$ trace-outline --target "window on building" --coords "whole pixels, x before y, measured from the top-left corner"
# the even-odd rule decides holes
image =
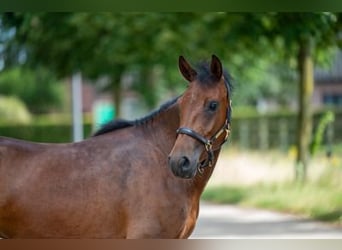
[[[324,94],[323,97],[323,101],[324,105],[333,106],[342,106],[342,93],[340,94]]]

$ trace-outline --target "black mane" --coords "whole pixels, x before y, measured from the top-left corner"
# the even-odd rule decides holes
[[[178,100],[178,96],[160,106],[160,108],[152,112],[146,116],[136,120],[127,120],[119,119],[111,121],[108,123],[104,125],[97,131],[92,136],[96,136],[111,132],[117,130],[125,128],[144,124],[149,121],[153,119],[156,116],[167,109],[172,105]]]

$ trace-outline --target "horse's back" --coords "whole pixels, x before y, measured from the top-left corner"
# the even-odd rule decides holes
[[[6,150],[19,150],[17,151],[24,150],[22,151],[28,150],[36,145],[40,145],[32,142],[17,139],[5,137],[0,136],[0,152],[3,154],[0,156],[4,157],[8,151]]]
[[[40,144],[21,140],[4,137],[0,137],[0,178],[1,182],[3,182],[11,176],[11,172],[14,174],[19,175],[18,169],[24,165],[19,163],[26,161],[34,155],[44,149]],[[6,178],[5,180],[1,179]]]
[[[22,140],[11,138],[4,137],[0,137],[0,179],[2,183],[11,182],[15,179],[21,178],[21,176],[27,175],[30,173],[34,173],[34,171],[40,168],[44,163],[44,157],[40,157],[43,155],[47,155],[46,153],[51,146],[48,144],[39,143]]]

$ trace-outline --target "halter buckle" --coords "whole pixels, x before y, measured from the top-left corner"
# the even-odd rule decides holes
[[[224,141],[225,143],[228,139],[229,135],[231,131],[230,124],[228,123],[225,129],[225,133],[226,133]]]
[[[209,152],[213,149],[212,148],[213,145],[211,140],[206,140],[208,141],[204,144],[205,146],[206,151]]]

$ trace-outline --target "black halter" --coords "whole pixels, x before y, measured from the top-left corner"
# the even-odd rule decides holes
[[[176,133],[179,134],[184,134],[194,138],[203,144],[208,155],[207,159],[202,163],[200,163],[198,167],[198,171],[203,174],[203,169],[208,166],[211,167],[214,159],[214,151],[216,151],[221,148],[221,147],[227,140],[231,130],[231,102],[230,102],[226,112],[226,119],[222,127],[209,139],[208,139],[191,129],[186,127],[181,127],[177,129]],[[218,148],[214,149],[213,150],[213,145],[216,140],[220,137],[222,133],[225,133],[225,137],[223,141],[219,146]],[[229,86],[227,82],[225,80],[225,85],[227,89],[227,100],[229,97]]]

